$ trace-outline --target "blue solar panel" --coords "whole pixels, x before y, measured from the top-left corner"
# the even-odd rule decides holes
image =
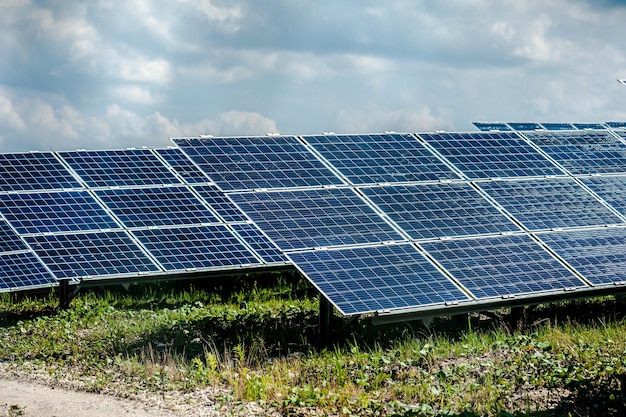
[[[227,198],[223,192],[213,185],[203,185],[201,186],[194,186],[192,187],[195,192],[203,198],[210,207],[227,222],[243,222],[248,221],[248,219],[239,208],[238,208]]]
[[[612,121],[614,122],[606,122],[606,125],[613,129],[622,129],[626,128],[626,122],[618,122]]]
[[[8,252],[13,251],[26,250],[27,248],[23,241],[21,240],[19,236],[9,225],[6,221],[0,219],[0,252]]]
[[[582,178],[581,181],[615,209],[623,215],[626,216],[626,176],[604,176],[602,177],[598,177]]]
[[[470,178],[526,177],[531,176],[564,175],[562,171],[516,134],[512,132],[477,132],[475,133],[446,133],[420,134],[427,142]]]
[[[467,296],[410,244],[393,244],[331,250],[322,250],[292,253],[288,255],[297,266],[336,307],[345,315],[366,313],[384,310],[427,306],[467,300]]]
[[[181,147],[186,154],[223,190],[245,190],[265,188],[280,188],[330,185],[343,183],[334,174],[317,159],[294,136],[269,136],[261,137],[173,139],[174,143]]]
[[[57,160],[53,154],[49,152],[43,153],[24,153],[0,154],[0,190],[5,191],[20,191],[47,190],[71,188],[81,188],[80,184],[62,164]]]
[[[612,135],[608,130],[595,131],[551,132],[530,132],[525,134],[530,140],[565,168],[573,174],[585,174],[608,173],[626,172],[626,145]]]
[[[171,271],[201,268],[232,267],[261,263],[224,225],[210,225],[201,227],[167,228],[136,230],[132,232],[144,246],[159,262],[166,270]]]
[[[0,195],[0,211],[19,233],[25,234],[32,233],[46,233],[80,231],[97,230],[120,227],[96,200],[86,191],[61,191],[57,192],[49,192],[8,194]]]
[[[622,223],[622,220],[571,178],[551,178],[544,179],[513,181],[496,181],[482,182],[478,185],[482,188],[529,230],[537,230],[559,228],[592,226]]]
[[[607,129],[605,125],[601,123],[573,123],[573,124],[577,129],[586,130],[600,130]]]
[[[575,128],[572,124],[568,123],[541,123],[541,126],[546,129],[550,131],[572,130],[575,130]]]
[[[279,262],[283,263],[289,260],[284,255],[254,224],[233,224],[231,226],[238,235],[267,263]]]
[[[626,283],[626,228],[604,228],[590,230],[542,233],[537,236],[556,253],[586,278],[595,285],[614,283]]]
[[[537,123],[531,122],[508,122],[508,125],[514,130],[520,131],[524,131],[541,130],[542,126]]]
[[[165,160],[186,182],[191,184],[206,183],[210,181],[208,177],[179,149],[173,148],[169,148],[167,149],[156,149],[155,152]]]
[[[219,222],[218,218],[189,190],[183,186],[171,186],[167,187],[112,189],[97,190],[96,194],[127,228],[175,225],[186,225]]]
[[[554,258],[528,235],[509,235],[471,239],[459,239],[427,242],[419,244],[454,277],[478,299],[518,295],[570,288],[585,287],[585,283]]]
[[[473,122],[474,126],[476,126],[479,130],[484,131],[510,131],[511,129],[506,123],[502,123],[492,122],[494,123],[486,122]]]
[[[414,239],[425,239],[430,238],[518,231],[522,230],[477,192],[471,185],[464,183],[439,184],[361,188],[362,192],[405,231]]]
[[[156,272],[160,270],[130,238],[125,232],[119,231],[103,232],[25,236],[26,240],[41,259],[54,273],[58,278],[106,278],[112,276]]]
[[[333,135],[306,136],[302,138],[309,143],[346,178],[354,184],[372,184],[392,182],[427,181],[449,179],[459,179],[459,175],[454,172],[428,150],[410,134]]]
[[[83,151],[59,152],[59,154],[83,180],[89,187],[103,187],[178,184],[182,183],[149,149],[130,149],[125,150]]]
[[[380,216],[350,189],[336,188],[334,189],[313,189],[290,191],[231,194],[230,196],[282,250],[302,249],[327,246],[360,244],[382,242],[403,239]]]
[[[45,286],[52,286],[58,284],[54,277],[34,255],[32,252],[12,253],[0,254],[0,292],[15,290],[21,290]]]

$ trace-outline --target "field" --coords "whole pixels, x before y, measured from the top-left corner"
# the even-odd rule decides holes
[[[341,318],[334,318],[336,344],[330,349],[316,349],[318,304],[317,293],[306,281],[287,274],[274,273],[245,277],[226,290],[199,282],[132,285],[128,291],[114,287],[81,291],[67,310],[56,310],[58,299],[54,293],[35,296],[0,294],[0,363],[4,369],[43,375],[50,380],[68,381],[81,389],[124,397],[157,396],[167,405],[183,401],[192,407],[209,394],[212,406],[227,415],[243,415],[252,406],[260,415],[303,416],[551,416],[626,415],[626,308],[621,299],[607,298],[565,302],[526,309],[524,319],[511,327],[506,310],[487,313],[437,318],[427,326],[418,321],[373,327],[366,318],[344,326]]]

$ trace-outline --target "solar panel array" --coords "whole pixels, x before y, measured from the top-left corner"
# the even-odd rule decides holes
[[[609,129],[580,129],[569,123],[485,124],[482,132],[464,133],[435,132],[415,134],[323,135],[292,137],[197,138],[173,140],[225,193],[261,229],[338,310],[347,315],[370,313],[386,314],[506,302],[510,299],[560,294],[569,291],[587,291],[599,285],[622,283],[624,274],[589,276],[591,254],[579,259],[556,238],[586,232],[587,241],[579,237],[579,245],[585,245],[612,270],[626,270],[626,262],[621,255],[622,246],[609,244],[600,235],[610,230],[612,242],[626,237],[626,219],[621,197],[626,181],[616,167],[626,168],[626,153],[621,153],[622,140]],[[291,180],[260,180],[275,162],[297,161],[282,170]],[[543,142],[561,141],[571,148],[564,155],[584,153],[595,156],[584,159],[553,153]],[[260,163],[259,149],[277,154],[263,154],[267,165]],[[301,160],[316,168],[311,171],[301,170]]]
[[[573,292],[581,294],[600,288],[626,290],[626,202],[626,132],[622,123],[506,123],[475,123],[480,132],[386,133],[382,134],[233,137],[223,138],[204,137],[173,139],[175,148],[0,154],[0,291],[54,285],[60,280],[142,279],[146,277],[294,264],[343,315],[374,313],[382,315],[499,305]]]

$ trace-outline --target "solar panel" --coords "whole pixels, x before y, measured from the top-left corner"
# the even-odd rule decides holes
[[[573,130],[575,130],[575,128],[572,124],[568,123],[543,123],[542,121],[541,126],[547,130],[552,131]]]
[[[382,242],[403,239],[388,223],[350,189],[342,188],[318,189],[231,194],[229,195],[282,250],[289,250],[341,245],[349,245]]]
[[[106,232],[77,233],[71,234],[35,235],[25,237],[26,241],[43,261],[54,273],[58,278],[100,278],[115,277],[121,275],[137,275],[141,273],[159,272],[160,270],[130,238],[124,231],[110,231]]]
[[[423,139],[471,179],[480,178],[520,177],[556,175],[564,175],[562,171],[516,134],[512,132],[475,132],[471,133],[442,133],[420,134]]]
[[[18,252],[16,253],[10,253],[0,254],[0,292],[28,289],[46,286],[52,286],[58,283],[55,278],[34,255],[32,252]]]
[[[622,176],[601,176],[596,177],[582,178],[581,181],[615,209],[623,215],[626,216],[626,177]]]
[[[586,130],[600,130],[607,129],[605,125],[601,123],[573,123],[573,124],[577,129]]]
[[[482,182],[477,184],[529,230],[537,230],[559,228],[592,226],[622,223],[622,220],[571,178],[552,178],[546,179],[508,181],[494,181]]]
[[[505,123],[501,123],[493,122],[495,123],[483,122],[473,122],[474,126],[476,126],[479,130],[484,131],[509,131],[512,129]]]
[[[245,222],[249,220],[242,211],[238,208],[227,198],[223,192],[213,185],[198,185],[191,188],[204,199],[207,204],[219,215],[227,222]]]
[[[167,162],[186,182],[191,184],[206,183],[210,181],[210,179],[179,149],[175,148],[168,148],[166,149],[156,149],[155,152]]]
[[[537,236],[544,242],[556,253],[592,283],[596,285],[615,283],[626,283],[626,228],[604,228],[591,230],[541,233]]]
[[[420,243],[422,247],[454,277],[478,299],[497,297],[504,297],[582,287],[586,286],[577,276],[554,258],[528,235],[507,235],[490,237],[444,240]]]
[[[614,122],[606,122],[606,125],[613,129],[625,129],[626,127],[626,122],[612,121]]]
[[[260,264],[259,260],[223,225],[210,225],[198,227],[161,228],[155,229],[136,230],[132,232],[147,249],[167,271],[185,270],[198,268],[237,267],[252,264]]]
[[[608,130],[595,131],[551,132],[529,132],[524,135],[565,168],[573,174],[586,174],[607,173],[626,172],[626,145],[612,135]]]
[[[174,184],[181,184],[180,180],[148,149],[129,149],[123,150],[81,151],[59,152],[59,154],[68,164],[85,182],[89,187],[107,187],[153,185]]]
[[[329,250],[321,250],[302,252],[295,252],[288,255],[297,266],[336,307],[345,315],[366,313],[384,310],[426,306],[468,300],[468,296],[464,293],[446,277],[413,246],[408,244],[393,244]]]
[[[513,130],[522,131],[526,131],[541,130],[542,126],[537,123],[531,122],[508,122],[508,124]]]
[[[414,239],[422,239],[518,231],[522,230],[491,204],[470,185],[466,183],[440,183],[424,185],[400,185],[366,188],[359,189],[401,228],[405,231]]]
[[[183,186],[166,186],[164,187],[109,189],[96,190],[96,194],[104,203],[121,221],[127,228],[178,225],[186,225],[219,222],[218,218],[189,190]]]
[[[345,177],[354,184],[369,184],[418,181],[427,181],[449,179],[458,179],[459,175],[455,173],[438,158],[428,150],[410,134],[396,134],[332,135],[303,136],[304,140],[310,144]]]
[[[336,176],[299,142],[297,138],[292,136],[268,136],[266,137],[207,138],[185,139],[173,139],[174,143],[181,147],[186,154],[223,190],[246,190],[266,188],[281,188],[315,186],[322,186],[343,183],[340,179]]]
[[[18,234],[12,229],[6,221],[0,219],[0,252],[8,252],[13,251],[26,250],[27,248],[24,242],[20,238]]]
[[[245,224],[236,224],[230,225],[233,229],[265,262],[270,263],[278,262],[283,263],[288,262],[288,259],[255,225],[243,223]]]
[[[0,194],[0,211],[19,233],[23,234],[36,233],[47,233],[95,230],[120,227],[117,223],[87,191],[59,191],[57,192],[23,193],[15,194]]]
[[[44,152],[40,153],[14,153],[0,154],[0,191],[19,191],[48,190],[72,188],[81,188],[80,184],[62,164],[55,157],[53,153],[49,152]]]

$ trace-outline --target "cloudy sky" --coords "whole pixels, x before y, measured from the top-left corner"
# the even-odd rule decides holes
[[[475,130],[471,121],[597,122],[626,119],[626,88],[615,81],[626,76],[626,1],[592,0],[375,0],[173,0],[169,1],[125,0],[70,1],[0,0],[0,152],[34,150],[101,149],[168,145],[170,136],[265,134],[271,132],[287,134],[380,132],[387,131]]]

